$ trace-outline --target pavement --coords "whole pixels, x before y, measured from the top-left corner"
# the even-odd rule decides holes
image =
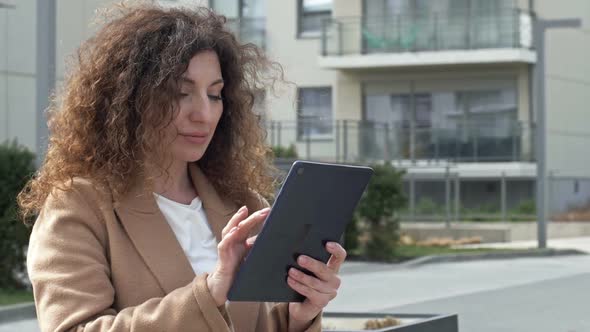
[[[458,314],[460,332],[590,332],[590,312],[588,303],[590,298],[590,255],[572,255],[529,258],[518,258],[432,264],[409,266],[360,262],[346,262],[341,271],[342,286],[337,297],[325,309],[330,312],[379,312],[429,314]],[[549,246],[582,251],[590,249],[590,237],[564,240],[549,240]],[[0,332],[39,332],[35,319],[30,319],[6,324],[0,323]],[[525,243],[513,243],[513,245],[530,245]]]
[[[343,282],[338,295],[327,307],[325,311],[340,312],[386,312],[397,313],[458,314],[460,332],[590,332],[590,312],[588,303],[590,298],[590,255],[577,255],[536,258],[527,258],[475,261],[424,265],[413,268],[386,268],[381,264],[353,263],[344,267],[342,277]]]
[[[549,239],[547,242],[547,247],[555,249],[571,249],[590,254],[590,237],[576,237],[572,238]],[[537,240],[533,241],[517,241],[513,242],[491,243],[456,246],[459,248],[493,248],[512,249],[537,248]]]

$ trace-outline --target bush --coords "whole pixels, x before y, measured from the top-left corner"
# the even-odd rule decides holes
[[[295,145],[291,144],[288,148],[286,148],[282,146],[273,146],[272,149],[275,158],[296,159],[298,158],[298,156]]]
[[[404,205],[406,200],[402,192],[402,178],[403,172],[398,171],[390,165],[373,165],[374,173],[355,212],[355,217],[345,232],[345,246],[348,251],[357,249],[368,258],[386,260],[394,257],[399,237],[398,231],[399,223],[394,213]],[[361,244],[358,240],[359,235],[366,237],[365,247],[357,248]],[[367,227],[363,231],[367,233],[360,232],[359,223],[365,223]]]
[[[16,278],[15,273],[24,271],[25,254],[24,249],[28,242],[30,233],[30,229],[25,226],[18,218],[17,209],[16,198],[18,194],[35,171],[34,158],[34,154],[15,142],[0,144],[0,288],[22,288],[24,285]]]
[[[536,206],[534,200],[523,200],[511,211],[511,215],[512,214],[523,216],[527,216],[536,215]]]
[[[416,205],[415,210],[416,208],[416,214],[424,216],[439,215],[445,213],[445,209],[444,205],[440,205],[435,202],[430,198],[421,198]]]

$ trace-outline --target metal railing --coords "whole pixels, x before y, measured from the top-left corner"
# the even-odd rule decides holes
[[[535,178],[517,178],[508,176],[503,172],[488,172],[486,178],[461,178],[454,167],[447,167],[440,172],[429,177],[415,173],[405,173],[403,191],[408,200],[407,205],[398,212],[399,220],[426,222],[432,221],[449,223],[456,221],[535,221],[537,217],[535,195]],[[590,221],[590,178],[575,176],[559,176],[550,170],[548,181],[548,215],[551,221],[582,222]]]
[[[465,122],[453,128],[410,128],[395,124],[353,120],[337,120],[333,121],[309,120],[307,121],[271,121],[266,124],[268,141],[271,146],[287,147],[294,145],[299,158],[341,162],[361,162],[403,160],[420,161],[487,162],[514,161],[533,161],[532,141],[533,129],[521,122],[515,121],[508,126],[494,129],[494,124],[487,122]]]
[[[462,179],[456,168],[447,166],[435,173],[428,175],[421,173],[407,173],[404,177],[403,193],[408,198],[407,205],[398,212],[399,220],[426,222],[435,221],[449,223],[455,221],[535,221],[534,182],[533,178],[516,178],[507,176],[505,172],[487,172],[486,177],[477,178],[471,177]]]
[[[266,49],[266,18],[240,18],[238,19],[230,19],[227,23],[229,27],[236,35],[241,42],[246,43],[252,43],[258,46],[263,49]]]
[[[467,12],[463,13],[455,11],[442,13],[385,16],[379,17],[355,17],[324,20],[322,27],[322,55],[327,56],[357,54],[408,52],[451,50],[467,50],[497,48],[531,48],[531,35],[532,17],[529,12],[514,8],[500,10],[496,15],[485,12]]]

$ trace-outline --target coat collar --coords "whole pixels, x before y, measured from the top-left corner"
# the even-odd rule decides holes
[[[115,202],[115,211],[133,244],[158,281],[165,294],[190,283],[195,277],[194,272],[175,235],[160,210],[154,197],[152,188],[142,181],[137,181],[132,187],[128,193]],[[210,227],[218,243],[221,239],[222,230],[238,207],[231,201],[222,199],[201,169],[194,163],[189,163],[189,174],[200,198]],[[238,326],[249,326],[248,330],[254,330],[259,306],[252,303],[231,303],[229,310]]]
[[[139,179],[132,187],[128,193],[115,202],[115,210],[122,224],[134,245],[150,269],[156,277],[165,293],[169,293],[175,289],[189,283],[194,277],[194,272],[172,230],[160,210],[154,197],[152,188],[143,181]],[[221,231],[236,210],[235,204],[221,199],[210,182],[196,164],[192,163],[188,165],[191,178],[201,200],[210,227],[218,242],[221,240]]]

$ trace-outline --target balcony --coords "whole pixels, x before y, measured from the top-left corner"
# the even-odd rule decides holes
[[[234,32],[239,40],[243,43],[252,43],[263,49],[266,49],[266,20],[264,17],[260,18],[247,18],[243,17],[238,19],[229,19],[227,23],[229,28]]]
[[[335,69],[391,68],[399,67],[497,63],[535,63],[536,55],[532,48],[532,15],[528,12],[517,9],[504,9],[496,14],[482,13],[465,14],[456,12],[442,14],[438,13],[423,15],[402,15],[383,17],[357,17],[326,20],[322,26],[321,53],[319,60],[320,68]]]
[[[14,0],[0,0],[0,8],[7,8],[14,9],[16,6],[16,1]]]
[[[533,161],[531,143],[533,131],[529,126],[517,121],[499,126],[483,122],[469,122],[460,124],[453,128],[422,128],[418,127],[408,128],[398,124],[378,123],[370,121],[337,120],[333,121],[274,121],[267,123],[268,141],[271,146],[287,147],[294,145],[299,158],[310,160],[333,162],[362,163],[388,161],[401,161],[415,162],[419,161],[438,162],[526,162]]]

